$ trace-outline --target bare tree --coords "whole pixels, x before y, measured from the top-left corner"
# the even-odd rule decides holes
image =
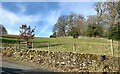
[[[26,24],[24,24],[20,27],[19,28],[20,34],[18,38],[23,39],[27,42],[27,46],[28,45],[28,41],[29,39],[33,39],[35,34],[33,34],[35,29],[35,28],[31,30],[31,29],[30,25],[28,28]],[[36,27],[36,26],[35,25],[35,27]]]
[[[108,20],[109,28],[110,28],[116,25],[117,23],[118,13],[118,9],[117,11],[118,7],[117,9],[118,5],[118,2],[107,2],[105,3],[107,7],[106,6],[107,10],[106,13],[108,13],[109,17],[109,22]],[[110,42],[111,40],[111,46],[112,54],[114,55],[113,41],[113,38],[111,36],[110,40],[111,38]],[[110,32],[110,31],[109,30],[109,32]]]
[[[104,14],[106,10],[106,6],[103,2],[99,2],[95,4],[95,10],[97,13],[96,23],[97,25],[101,25],[102,23],[103,14]]]
[[[77,14],[73,12],[72,12],[68,15],[67,20],[67,31],[69,36],[69,32],[70,34],[72,30],[73,31],[72,29],[74,28],[76,32],[78,32],[79,35],[83,35],[85,31],[85,20],[83,16],[79,14]]]
[[[63,15],[59,17],[57,22],[54,26],[53,31],[53,33],[56,33],[58,37],[61,37],[66,36],[66,29],[67,25],[66,20],[67,17],[64,15]]]

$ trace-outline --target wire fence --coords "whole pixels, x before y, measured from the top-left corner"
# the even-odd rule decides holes
[[[28,43],[29,46],[28,47],[30,49],[38,49],[52,51],[68,51],[75,52],[76,48],[77,48],[77,44],[73,43],[53,43],[48,42],[44,43]],[[14,42],[16,43],[2,43],[2,47],[10,47],[18,49],[27,49],[27,46],[26,43],[18,43]]]
[[[56,52],[54,51],[67,52],[82,53],[88,53],[103,54],[112,55],[111,48],[110,49],[110,44],[106,44],[108,43],[105,44],[99,43],[100,44],[96,43],[94,43],[90,42],[92,43],[87,42],[86,44],[86,42],[76,43],[62,42],[56,42],[58,43],[52,42],[46,42],[32,43],[28,43],[26,46],[26,43],[14,42],[16,43],[2,43],[2,47],[11,47],[17,49],[28,49],[39,50],[52,51]],[[114,45],[114,50],[115,48],[114,52],[116,56],[117,55],[119,54],[118,49],[119,49],[117,45]]]

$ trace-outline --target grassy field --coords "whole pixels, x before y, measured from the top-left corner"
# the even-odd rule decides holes
[[[110,55],[112,54],[111,51],[110,41],[108,39],[102,38],[95,38],[85,37],[81,37],[77,39],[70,38],[66,37],[62,38],[46,38],[40,37],[36,37],[33,39],[29,40],[29,42],[33,42],[33,44],[34,48],[32,49],[39,50],[48,50],[48,46],[50,46],[50,47],[49,51],[53,51],[54,52],[58,51],[63,52],[73,52],[73,51],[77,53],[85,53],[100,54]],[[1,38],[2,42],[17,42],[18,40],[16,36],[15,35],[13,36],[11,35],[9,36],[4,36]],[[115,56],[118,56],[118,41],[114,41]],[[12,36],[13,37],[9,37],[11,36]],[[75,50],[72,49],[74,48]]]

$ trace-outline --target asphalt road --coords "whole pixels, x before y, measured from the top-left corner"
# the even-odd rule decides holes
[[[32,67],[24,65],[22,65],[14,63],[2,61],[0,59],[0,68],[1,74],[27,74],[25,73],[30,74],[37,74],[46,73],[47,74],[53,72],[52,71],[45,69]],[[54,73],[52,73],[52,74],[53,74]]]

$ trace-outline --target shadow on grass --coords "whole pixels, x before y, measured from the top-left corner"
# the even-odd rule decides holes
[[[49,46],[50,47],[61,46],[63,44],[54,44],[44,43],[40,43],[38,44],[34,44],[34,48],[47,48]]]

